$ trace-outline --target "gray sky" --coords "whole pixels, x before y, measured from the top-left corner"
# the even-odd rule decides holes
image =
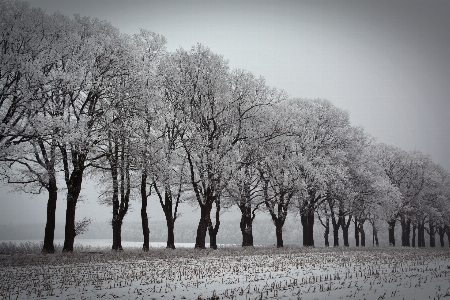
[[[450,42],[450,1],[438,0],[316,1],[190,1],[48,0],[30,0],[31,6],[44,8],[49,14],[57,10],[66,15],[80,14],[107,20],[127,34],[137,33],[141,27],[164,35],[168,41],[168,50],[174,50],[180,47],[187,49],[199,42],[228,59],[231,68],[242,68],[264,77],[269,85],[285,90],[291,97],[324,98],[349,112],[353,124],[362,126],[380,141],[400,147],[406,150],[419,150],[432,156],[435,161],[450,171]],[[7,194],[0,201],[10,203],[3,206],[0,215],[0,223],[16,222],[17,217],[13,212],[17,206],[7,210],[11,203],[29,203],[29,196]],[[30,218],[45,221],[45,196]],[[90,200],[80,206],[80,216],[84,205],[87,213],[94,211],[95,201]],[[105,221],[109,216],[109,207],[98,208],[105,211]],[[60,196],[59,209],[65,204]],[[156,216],[162,214],[155,205]],[[91,192],[87,190],[88,198]]]

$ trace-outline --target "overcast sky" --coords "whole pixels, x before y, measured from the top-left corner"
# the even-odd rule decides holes
[[[136,33],[143,28],[162,34],[167,38],[167,49],[172,51],[180,47],[188,49],[197,43],[202,43],[228,60],[231,68],[242,68],[264,77],[268,85],[283,89],[292,97],[328,99],[337,106],[349,112],[352,124],[362,126],[379,141],[397,146],[407,150],[419,150],[432,156],[435,161],[450,171],[450,48],[450,1],[377,0],[371,1],[263,1],[186,1],[52,0],[30,0],[31,6],[44,8],[49,14],[58,11],[67,15],[80,14],[107,20],[124,32],[130,34]],[[0,223],[16,222],[20,210],[13,203],[29,203],[29,196],[7,194],[1,197]],[[36,210],[30,216],[30,220],[36,218],[45,223],[45,197],[35,201]],[[91,199],[80,206],[80,214],[94,212],[95,199]],[[57,209],[63,209],[65,203],[61,195]],[[95,198],[88,188],[86,198]],[[110,208],[101,208],[105,213],[105,221]],[[58,213],[62,223],[64,213]]]

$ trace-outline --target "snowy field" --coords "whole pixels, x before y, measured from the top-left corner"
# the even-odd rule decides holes
[[[69,254],[58,253],[53,255],[29,254],[0,255],[0,299],[190,299],[421,299],[450,299],[450,276],[450,252],[448,248],[443,249],[369,248],[307,248],[291,246],[280,249],[269,247],[257,247],[250,249],[227,246],[215,250],[197,250],[189,248],[170,250],[156,247],[145,253],[135,248],[127,248],[122,252],[113,252],[106,249],[79,251]]]

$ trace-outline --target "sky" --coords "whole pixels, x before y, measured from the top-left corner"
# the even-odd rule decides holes
[[[270,1],[266,0],[226,1],[186,1],[54,0],[29,0],[30,6],[43,8],[48,14],[58,11],[66,15],[78,14],[110,21],[124,33],[133,34],[144,28],[163,35],[167,38],[167,50],[173,51],[179,48],[189,49],[200,42],[228,60],[230,67],[244,69],[265,78],[268,85],[286,91],[290,97],[327,99],[349,113],[352,124],[361,126],[379,142],[387,143],[408,150],[418,150],[431,156],[435,162],[450,170],[450,51],[450,0],[392,0]],[[32,200],[35,206],[27,220],[45,222],[45,196],[33,197],[26,195],[6,193],[7,189],[2,188],[0,223],[16,223],[22,207]],[[87,200],[80,205],[80,213],[105,212],[103,219],[109,218],[109,207],[97,208],[95,188],[88,184],[84,192]],[[161,218],[162,211],[158,210],[155,200],[148,212],[155,214],[154,218]],[[192,215],[193,207],[187,207],[185,215]],[[139,209],[135,209],[135,217],[138,222]],[[60,200],[58,210],[66,204]],[[59,213],[61,223],[65,213]]]

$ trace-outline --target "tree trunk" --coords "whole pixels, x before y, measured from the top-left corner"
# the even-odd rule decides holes
[[[312,210],[309,206],[308,208],[301,212],[301,221],[303,229],[303,246],[310,246],[314,247],[314,234],[313,236],[314,230],[314,210]]]
[[[375,226],[375,221],[372,225],[372,247],[376,245],[377,247],[379,246],[378,239],[378,232],[376,227]]]
[[[253,220],[251,214],[251,206],[245,203],[242,205],[240,205],[241,215],[240,227],[242,235],[242,247],[246,247],[253,246],[253,242],[252,225]]]
[[[174,222],[170,221],[167,221],[167,228],[168,232],[166,248],[169,249],[175,249],[174,232]]]
[[[430,247],[435,247],[435,237],[436,229],[433,221],[431,219],[429,222],[429,234],[430,238],[429,243],[430,241]]]
[[[361,236],[361,247],[365,247],[365,237],[364,224],[365,220],[360,219],[359,222],[359,232]]]
[[[339,236],[340,220],[337,221],[339,222],[336,222],[334,217],[332,217],[333,234],[334,242],[334,247],[339,247]]]
[[[445,230],[444,226],[439,226],[438,231],[440,243],[441,247],[444,247],[444,240],[445,234]]]
[[[402,237],[401,235],[402,243],[402,247],[410,247],[410,240],[411,222],[410,220],[405,218],[406,217],[402,217],[401,220]]]
[[[277,248],[281,248],[285,245],[283,245],[283,239],[282,232],[283,224],[281,222],[277,222],[275,223],[276,229],[276,234],[277,244]]]
[[[412,232],[413,232],[411,245],[413,246],[411,247],[415,247],[416,245],[416,228],[417,228],[415,224],[413,224]]]
[[[145,170],[142,172],[141,181],[141,213],[142,229],[144,241],[143,244],[143,251],[148,251],[149,249],[149,234],[150,232],[148,224],[148,219],[147,210],[146,212],[148,202],[146,186],[147,186],[147,173]]]
[[[50,176],[49,180],[48,189],[49,196],[47,206],[47,220],[45,228],[44,245],[43,243],[42,253],[54,253],[55,249],[54,248],[54,240],[55,220],[55,216],[57,200],[57,188],[56,181],[55,177]]]
[[[388,222],[389,228],[388,226],[389,240],[389,245],[395,247],[395,227],[396,221],[397,220],[393,219]]]
[[[326,218],[326,224],[324,234],[325,243],[325,247],[329,247],[329,239],[330,227],[330,223],[328,215]]]
[[[220,199],[216,199],[216,208],[215,221],[215,225],[213,228],[212,224],[212,220],[210,219],[209,221],[208,230],[210,238],[210,248],[215,250],[218,248],[217,243],[217,234],[219,229],[220,223]]]
[[[113,236],[113,241],[112,250],[121,251],[123,250],[123,248],[121,244],[121,227],[122,223],[118,216],[115,220],[114,218],[112,222]]]
[[[83,171],[78,168],[72,172],[69,181],[67,195],[66,221],[65,230],[65,237],[63,249],[63,252],[73,252],[74,239],[76,235],[75,228],[75,218],[76,206],[77,202],[81,189],[82,181],[82,177]]]
[[[210,220],[210,214],[212,207],[212,205],[207,203],[208,204],[202,204],[200,205],[201,215],[198,226],[197,231],[195,247],[197,249],[204,249],[206,248],[205,243],[206,238],[206,234]]]
[[[359,234],[358,219],[356,216],[354,222],[355,227],[354,229],[355,239],[355,243],[356,247],[359,247]]]
[[[425,247],[425,226],[423,222],[421,221],[419,221],[418,224],[418,247]]]
[[[341,226],[342,228],[344,245],[345,247],[349,247],[349,234],[348,236],[349,229],[351,222],[352,217],[350,215],[349,218],[346,223],[345,218],[345,216],[342,216]]]

